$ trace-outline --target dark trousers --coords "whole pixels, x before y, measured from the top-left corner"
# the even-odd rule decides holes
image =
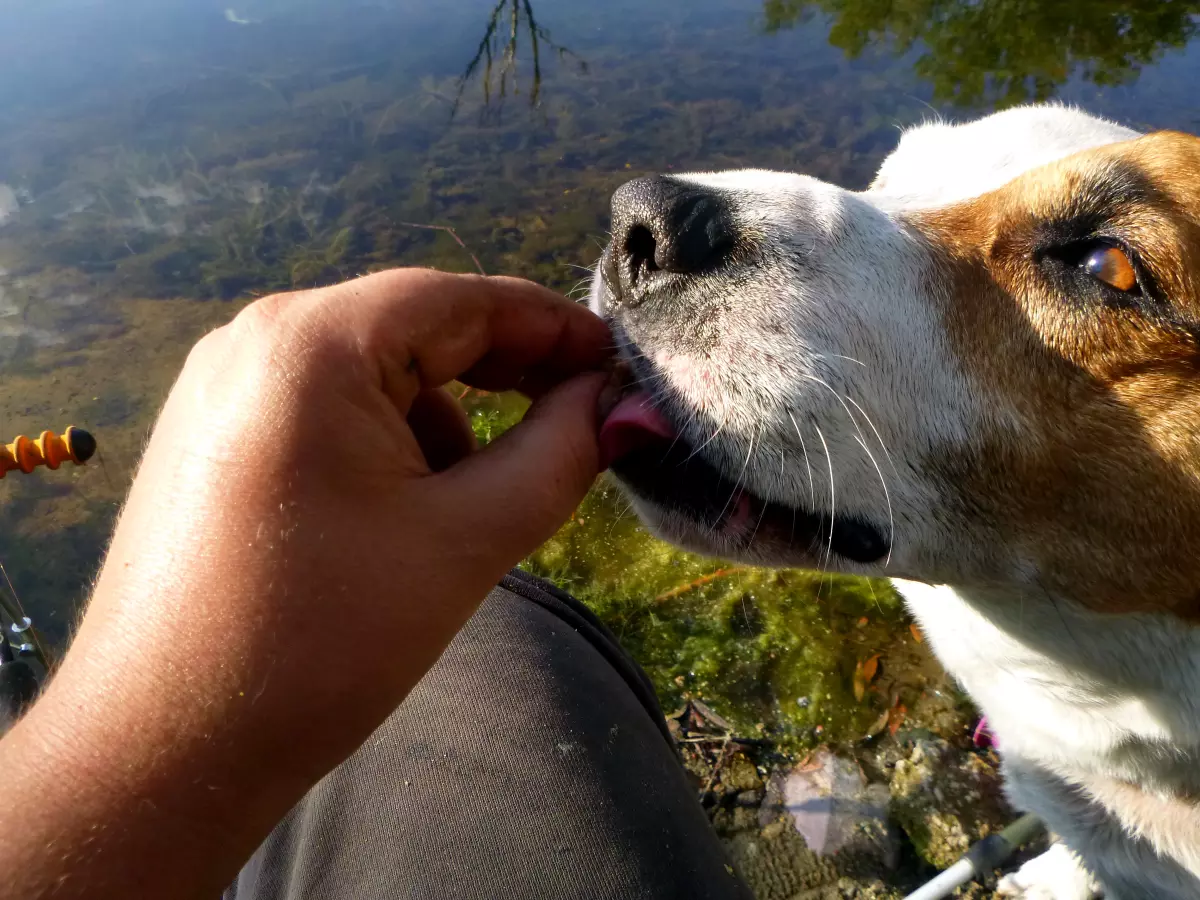
[[[285,898],[685,898],[750,898],[750,892],[733,873],[674,751],[650,682],[606,628],[579,602],[545,583],[515,571],[492,593],[423,681],[356,753],[313,788],[255,852],[224,900],[273,900]]]

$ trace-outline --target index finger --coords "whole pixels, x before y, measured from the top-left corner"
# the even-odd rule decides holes
[[[531,282],[514,278],[448,274],[431,270],[401,269],[370,275],[348,282],[331,291],[329,301],[349,317],[354,335],[367,363],[376,369],[382,387],[401,410],[406,412],[418,392],[458,379],[492,390],[511,389],[527,379],[544,387],[601,365],[613,350],[613,340],[607,325],[589,310]]]

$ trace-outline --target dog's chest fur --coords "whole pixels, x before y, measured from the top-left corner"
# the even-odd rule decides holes
[[[969,596],[950,587],[899,581],[895,582],[939,658],[985,712],[1004,759],[1009,790],[1017,806],[1039,812],[1075,848],[1084,851],[1116,899],[1144,896],[1117,887],[1129,867],[1129,853],[1147,853],[1147,862],[1159,855],[1153,848],[1171,847],[1178,866],[1158,866],[1157,898],[1200,897],[1200,668],[1200,636],[1154,615],[1102,616],[1030,591],[1026,598],[980,591]],[[1117,872],[1103,872],[1103,859],[1124,855]]]

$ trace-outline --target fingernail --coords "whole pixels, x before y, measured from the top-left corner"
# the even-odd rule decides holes
[[[619,402],[633,378],[633,374],[628,364],[621,360],[612,360],[606,367],[608,371],[608,380],[597,399],[597,411],[598,421],[601,425]]]

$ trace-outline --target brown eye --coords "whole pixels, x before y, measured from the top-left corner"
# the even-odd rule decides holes
[[[1125,252],[1114,246],[1099,247],[1084,258],[1082,267],[1087,274],[1123,292],[1131,292],[1138,287],[1137,277],[1133,266]]]

